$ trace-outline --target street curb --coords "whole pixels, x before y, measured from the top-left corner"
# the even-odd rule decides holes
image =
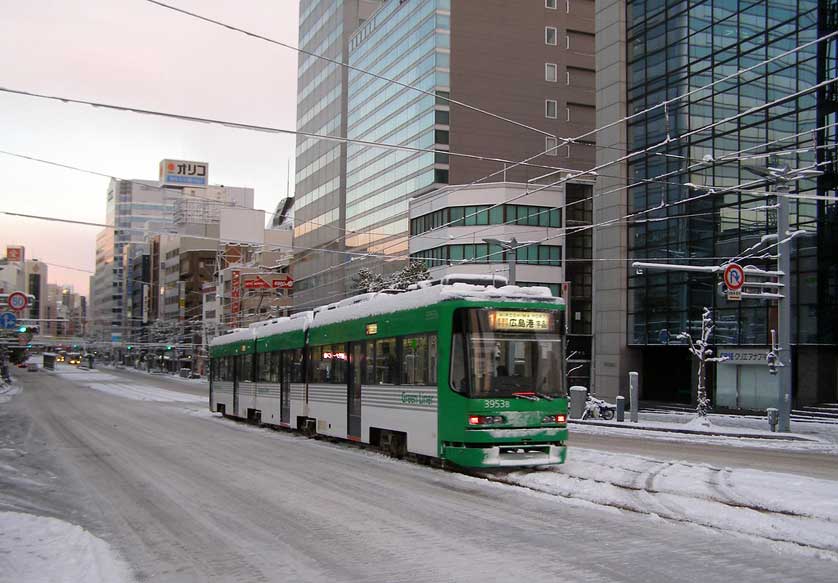
[[[721,433],[717,432],[687,429],[655,427],[627,422],[623,423],[581,420],[568,419],[568,423],[615,428],[622,428],[658,432],[724,437],[762,439],[788,441],[815,442],[817,441],[808,438],[795,435],[779,435],[763,434],[741,433]]]

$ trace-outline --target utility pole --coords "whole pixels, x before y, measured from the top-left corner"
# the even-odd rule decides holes
[[[778,411],[779,415],[778,432],[790,432],[791,395],[792,391],[791,338],[792,281],[791,274],[791,254],[793,234],[789,232],[789,183],[794,180],[815,177],[823,173],[815,169],[801,169],[793,170],[786,166],[781,167],[746,167],[747,170],[767,180],[773,188],[776,201],[778,259],[777,270],[780,274],[779,279],[783,284],[778,300],[778,350],[776,355],[778,374]]]
[[[492,238],[484,238],[483,241],[488,244],[498,245],[506,252],[509,272],[508,279],[508,285],[516,285],[516,249],[525,247],[537,243],[536,241],[522,242],[518,242],[514,237],[508,240],[503,240]]]

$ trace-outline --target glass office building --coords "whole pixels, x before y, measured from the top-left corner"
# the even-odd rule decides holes
[[[406,3],[390,0],[356,31],[349,43],[349,62],[352,66],[425,90],[427,94],[380,79],[355,70],[349,70],[348,99],[348,138],[427,149],[436,148],[439,153],[396,150],[353,144],[348,145],[346,204],[347,246],[352,249],[391,255],[406,255],[408,248],[407,242],[408,230],[407,215],[409,199],[448,181],[447,149],[449,140],[448,107],[446,103],[436,104],[434,92],[449,92],[450,42],[450,0],[436,0]],[[388,271],[386,264],[373,269]]]
[[[295,219],[294,246],[300,250],[291,269],[295,279],[294,301],[297,308],[305,309],[342,298],[346,292],[343,265],[345,261],[345,199],[346,145],[340,142],[301,137],[297,138],[294,213]],[[346,103],[347,69],[338,63],[346,63],[349,36],[381,4],[381,0],[300,0],[299,36],[298,47],[312,54],[300,53],[298,63],[297,128],[301,132],[340,137],[346,136]]]
[[[761,268],[774,269],[776,247],[763,237],[777,234],[776,209],[748,166],[788,166],[793,169],[817,168],[825,172],[820,178],[794,181],[791,192],[804,197],[790,200],[790,229],[809,233],[792,241],[792,326],[794,393],[797,404],[835,398],[838,373],[835,332],[838,325],[838,274],[835,239],[836,219],[836,115],[838,99],[835,83],[812,89],[819,83],[836,78],[836,41],[812,42],[838,28],[836,3],[812,0],[693,0],[689,1],[631,0],[625,3],[626,115],[632,115],[678,96],[687,96],[668,106],[633,117],[626,129],[627,152],[645,152],[627,160],[625,205],[631,216],[624,229],[629,259],[684,265],[722,265],[732,259]],[[734,353],[765,355],[770,344],[770,330],[777,327],[777,302],[755,299],[729,301],[719,293],[719,276],[673,270],[640,273],[627,269],[626,338],[642,375],[645,400],[691,402],[694,366],[684,345],[673,339],[681,331],[699,334],[703,306],[714,309],[716,349]],[[777,396],[766,367],[748,367],[720,362],[710,379],[717,406],[762,409]],[[805,198],[810,195],[826,196],[828,200]]]

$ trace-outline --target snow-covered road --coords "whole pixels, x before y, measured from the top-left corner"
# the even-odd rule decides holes
[[[785,474],[674,461],[663,461],[635,455],[620,455],[576,448],[564,466],[537,472],[515,472],[491,477],[503,482],[522,486],[538,491],[661,517],[801,546],[801,550],[826,551],[829,556],[838,557],[838,482]]]
[[[806,511],[801,502],[777,492],[779,481],[761,487],[762,472],[677,464],[677,445],[670,460],[618,455],[577,448],[564,468],[506,474],[519,487],[391,460],[374,453],[235,423],[208,413],[188,389],[172,394],[152,377],[87,378],[43,373],[20,376],[24,389],[0,407],[0,511],[56,517],[82,527],[111,546],[116,562],[124,558],[138,581],[497,581],[501,580],[566,581],[834,581],[834,554],[770,539],[794,540],[800,534],[789,524],[779,524],[779,537],[733,527],[743,522],[736,510],[782,516],[814,524],[811,514],[835,516],[831,495],[818,480],[785,478],[784,492],[807,490],[818,503]],[[813,548],[832,548],[832,533],[818,526]],[[0,537],[0,560],[14,561],[19,554]],[[762,504],[762,511],[742,509],[742,501]],[[722,522],[708,523],[715,515],[735,517]],[[135,395],[154,396],[156,400],[138,400]]]

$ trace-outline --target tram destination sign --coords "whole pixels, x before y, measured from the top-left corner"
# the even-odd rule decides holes
[[[552,330],[553,319],[552,314],[545,312],[515,311],[504,310],[494,310],[489,312],[489,321],[491,329],[502,331],[520,331],[524,330],[533,331],[548,331]]]

